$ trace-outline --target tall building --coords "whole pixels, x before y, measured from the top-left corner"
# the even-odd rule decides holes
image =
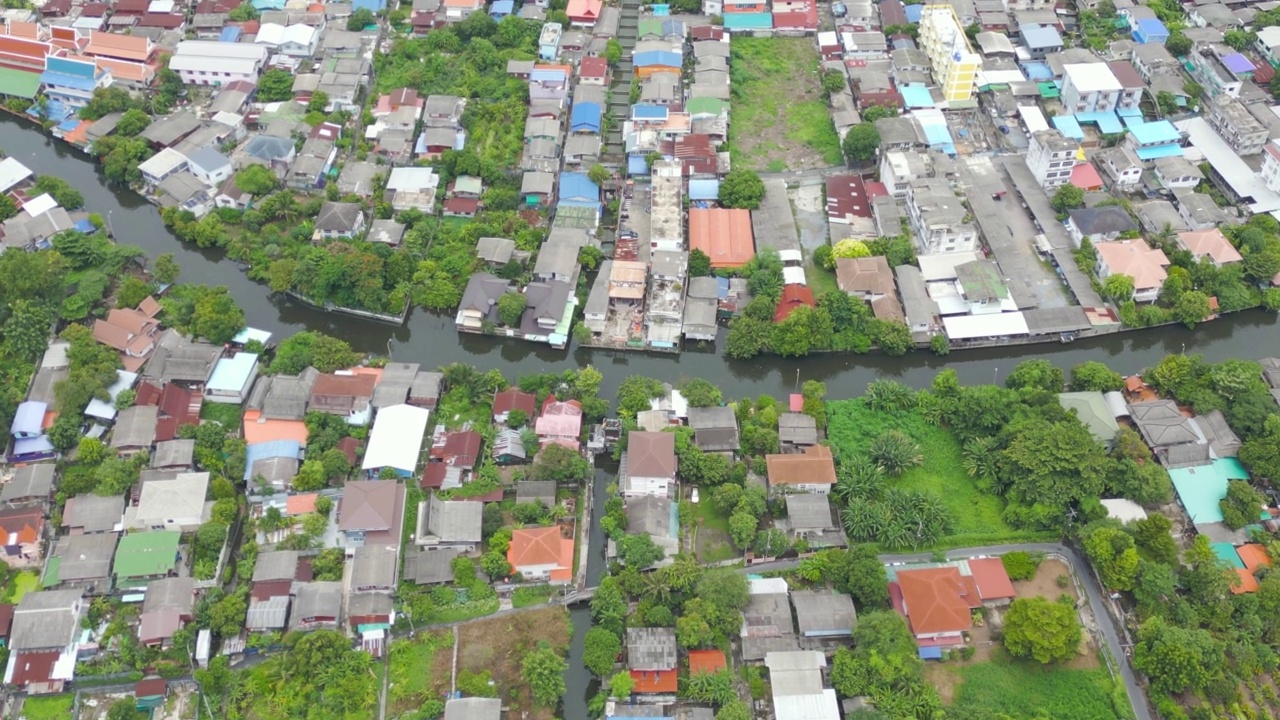
[[[962,103],[972,100],[976,76],[982,65],[981,57],[971,48],[962,26],[953,8],[949,5],[927,5],[923,10],[920,22],[919,42],[930,59],[935,80],[942,89],[945,100],[952,103]]]

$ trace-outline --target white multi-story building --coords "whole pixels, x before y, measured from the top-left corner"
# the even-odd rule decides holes
[[[977,230],[970,213],[944,179],[925,179],[909,182],[907,192],[907,207],[912,228],[917,240],[920,254],[938,254],[974,251],[977,246]]]
[[[660,160],[653,164],[651,174],[650,243],[652,251],[663,251],[678,252],[684,249],[683,204],[683,186],[682,163],[678,160]]]
[[[1268,189],[1280,193],[1280,146],[1273,142],[1266,144],[1264,148],[1263,161],[1260,174]]]
[[[974,90],[977,73],[982,67],[982,57],[972,49],[956,12],[951,5],[926,5],[920,20],[919,43],[929,57],[935,80],[942,90],[943,100],[954,103],[971,101]]]
[[[1074,63],[1064,65],[1064,76],[1061,94],[1061,101],[1066,113],[1091,112],[1113,110],[1118,107],[1123,89],[1122,84],[1107,63]]]
[[[879,168],[879,176],[881,181],[895,199],[902,200],[906,199],[908,184],[913,180],[926,178],[930,175],[928,155],[912,151],[890,151],[882,153]]]
[[[256,82],[268,58],[269,50],[265,45],[242,43],[226,43],[214,41],[186,40],[178,43],[174,54],[170,59],[169,67],[177,73],[185,84],[213,86],[222,86],[238,81]]]
[[[1051,190],[1066,184],[1070,181],[1072,170],[1075,164],[1078,147],[1075,141],[1065,137],[1058,130],[1043,130],[1033,133],[1026,157],[1026,164],[1043,189]]]

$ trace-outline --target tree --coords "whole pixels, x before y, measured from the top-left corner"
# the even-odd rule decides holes
[[[245,315],[225,286],[219,286],[212,288],[205,288],[194,305],[189,324],[191,333],[196,336],[205,338],[216,344],[228,343],[245,325]]]
[[[131,696],[115,701],[110,707],[106,715],[106,720],[145,720],[149,718],[149,714],[137,709],[136,704],[136,700]]]
[[[904,355],[914,347],[914,343],[910,329],[905,323],[876,319],[873,326],[876,330],[874,338],[875,342],[884,353],[890,356],[896,357]]]
[[[634,690],[634,679],[628,670],[622,670],[611,677],[609,683],[609,694],[613,697],[619,699],[629,699]]]
[[[1013,389],[1034,388],[1053,393],[1061,392],[1064,384],[1063,372],[1049,361],[1042,359],[1036,359],[1020,362],[1006,379],[1006,387]]]
[[[612,670],[622,649],[621,640],[619,636],[602,627],[596,626],[589,629],[585,637],[583,663],[594,674],[602,678],[609,674]]]
[[[235,178],[235,186],[242,191],[258,197],[265,196],[274,191],[277,180],[275,174],[265,166],[253,164],[248,166],[236,173]]]
[[[296,375],[311,366],[324,373],[350,367],[359,360],[359,355],[344,341],[316,331],[305,331],[293,335],[281,342],[277,348],[275,358],[267,370],[271,374],[283,374]]]
[[[680,389],[690,407],[701,408],[715,407],[720,405],[723,400],[722,392],[714,385],[705,379],[695,378],[685,382]]]
[[[1190,51],[1192,47],[1192,42],[1185,34],[1180,31],[1172,31],[1165,42],[1165,46],[1168,51],[1176,57],[1182,57],[1187,55]]]
[[[1159,693],[1177,693],[1201,690],[1224,663],[1223,646],[1208,632],[1201,629],[1188,629],[1169,625],[1161,618],[1148,619],[1139,627],[1138,642],[1133,651],[1133,666],[1150,678],[1153,691]]]
[[[1118,391],[1123,387],[1124,379],[1120,374],[1113,371],[1104,364],[1096,361],[1087,361],[1072,368],[1071,372],[1070,389],[1074,391],[1090,391],[1101,392]]]
[[[855,258],[869,257],[871,254],[870,250],[865,242],[850,238],[846,238],[835,243],[832,249],[832,254],[834,258]]]
[[[1133,589],[1137,574],[1139,557],[1132,537],[1119,528],[1109,525],[1105,525],[1088,529],[1084,534],[1084,548],[1098,572],[1105,586],[1110,589],[1126,591]]]
[[[1001,560],[1006,572],[1011,580],[1028,580],[1034,577],[1040,563],[1039,558],[1026,551],[1012,551],[1001,556]]]
[[[1010,433],[1012,437],[998,460],[1000,478],[1008,483],[1008,495],[1026,505],[1040,503],[1055,507],[1063,507],[1068,503],[1083,497],[1099,497],[1104,487],[1107,458],[1104,450],[1087,428],[1075,418],[1058,422],[1030,419],[1017,424]]]
[[[899,430],[889,430],[874,438],[868,447],[868,455],[889,475],[896,476],[923,462],[923,456],[917,443]]]
[[[863,122],[874,124],[877,120],[882,119],[896,117],[897,113],[895,108],[891,106],[882,104],[874,104],[864,108],[862,115]]]
[[[170,284],[176,281],[180,273],[180,269],[171,253],[164,253],[156,256],[150,273],[159,284]]]
[[[322,462],[318,459],[309,459],[304,461],[300,467],[296,476],[292,479],[291,486],[295,491],[304,492],[319,490],[327,485],[327,475]]]
[[[735,546],[742,550],[748,549],[755,536],[759,522],[757,517],[749,513],[736,512],[729,518],[729,535]]]
[[[743,315],[732,319],[726,341],[726,353],[732,358],[739,360],[748,360],[769,349],[773,334],[773,325],[768,321]]]
[[[1058,188],[1051,200],[1051,205],[1056,212],[1064,215],[1069,211],[1083,206],[1084,202],[1084,194],[1082,189],[1069,183]]]
[[[593,622],[598,625],[621,637],[628,609],[626,599],[623,595],[618,578],[611,576],[606,576],[600,583],[590,603]]]
[[[581,481],[589,476],[592,468],[581,454],[562,445],[552,443],[541,451],[538,461],[530,470],[528,478],[534,480],[553,480],[559,482]]]
[[[744,169],[732,169],[720,183],[718,199],[722,207],[754,210],[758,208],[765,195],[764,185],[758,174],[753,171]]]
[[[258,19],[259,15],[258,12],[251,3],[245,2],[232,9],[229,14],[229,19],[238,22],[244,22]]]
[[[261,102],[277,102],[290,100],[294,97],[292,90],[294,79],[290,71],[279,68],[272,68],[263,73],[259,79],[256,95]]]
[[[878,130],[872,122],[863,122],[855,125],[849,129],[842,143],[842,149],[848,161],[865,162],[875,158],[880,145],[881,138]]]
[[[509,327],[518,327],[526,306],[526,297],[520,292],[506,292],[499,299],[497,305],[499,318],[502,323]]]
[[[347,22],[347,30],[354,32],[362,31],[366,27],[376,23],[377,19],[373,12],[366,8],[359,8],[352,13]]]
[[[717,568],[708,570],[698,579],[695,592],[698,597],[721,609],[736,611],[746,606],[749,600],[748,585],[744,575],[732,568]]]
[[[880,562],[873,545],[854,545],[846,551],[824,551],[832,554],[829,565],[835,589],[839,592],[846,592],[851,595],[861,612],[878,609],[887,608],[889,603],[888,580],[884,565]]]
[[[715,720],[753,720],[753,715],[749,705],[744,701],[736,698],[721,706],[721,707],[716,713]]]
[[[18,298],[11,303],[9,316],[0,327],[0,333],[9,352],[15,357],[22,360],[33,360],[40,356],[46,349],[53,319],[53,312],[44,304],[29,298]]]
[[[711,269],[710,258],[705,252],[700,249],[695,248],[690,252],[687,267],[689,277],[704,277],[711,274]]]
[[[614,176],[611,171],[602,165],[597,163],[589,169],[587,175],[589,180],[597,186],[602,186]]]
[[[32,197],[48,193],[64,208],[69,211],[78,210],[84,206],[84,200],[82,194],[78,191],[67,181],[53,175],[41,175],[34,184]]]
[[[1014,599],[1005,614],[1003,643],[1006,649],[1016,657],[1030,657],[1044,664],[1071,659],[1077,655],[1082,634],[1075,609],[1070,603],[1052,602],[1042,597]]]
[[[849,86],[847,77],[844,72],[840,70],[832,69],[824,72],[822,76],[822,85],[825,92],[829,95],[847,90]]]
[[[521,667],[521,677],[531,690],[534,701],[538,704],[550,708],[555,707],[566,691],[564,675],[565,671],[565,661],[549,647],[544,646],[531,652],[524,657]]]
[[[1178,546],[1172,535],[1172,523],[1165,515],[1153,512],[1147,517],[1134,523],[1134,539],[1140,555],[1147,560],[1173,566],[1178,563]],[[1141,577],[1141,565],[1138,576]]]
[[[1228,485],[1227,494],[1219,503],[1225,524],[1234,529],[1239,529],[1251,524],[1259,522],[1259,518],[1267,503],[1266,497],[1244,480],[1231,480]]]
[[[65,452],[76,446],[81,438],[80,431],[80,423],[78,415],[62,414],[54,422],[47,434],[50,443],[60,452]]]
[[[826,394],[826,385],[816,380],[807,380],[802,387],[802,396],[803,400],[802,413],[813,417],[819,429],[825,429],[827,425],[826,407],[824,402]]]
[[[664,559],[665,555],[664,551],[656,545],[648,533],[628,534],[617,543],[619,559],[626,566],[641,569],[647,568]]]
[[[1194,328],[1196,324],[1208,318],[1213,313],[1209,298],[1205,293],[1197,290],[1192,290],[1183,293],[1171,309],[1171,317],[1175,320],[1181,322],[1188,328]]]
[[[138,135],[150,125],[151,119],[146,113],[137,108],[132,108],[123,114],[117,124],[116,133],[123,137],[133,137]]]
[[[615,38],[611,38],[606,43],[604,55],[607,62],[610,66],[617,66],[622,56],[622,48],[619,42]]]
[[[1238,51],[1242,51],[1249,47],[1257,38],[1257,34],[1238,29],[1231,29],[1224,32],[1223,42],[1230,47]]]
[[[505,578],[511,574],[511,567],[504,554],[493,552],[488,552],[481,556],[480,563],[481,568],[486,575],[492,580],[497,580]]]

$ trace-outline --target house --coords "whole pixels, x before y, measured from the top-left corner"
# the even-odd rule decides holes
[[[768,653],[798,649],[787,581],[782,578],[748,578],[749,603],[742,610],[741,638],[743,659],[750,661],[763,660]]]
[[[1063,83],[1060,93],[1060,98],[1064,108],[1069,112],[1076,113],[1114,110],[1119,107],[1123,86],[1110,66],[1105,63],[1089,62],[1091,63],[1068,63],[1063,66]]]
[[[415,473],[430,414],[428,409],[405,404],[397,404],[378,410],[361,467],[369,476],[375,476],[390,468],[400,477],[410,477]]]
[[[514,571],[519,573],[528,581],[560,584],[569,582],[572,578],[574,543],[573,537],[563,537],[562,529],[558,526],[536,528],[521,528],[513,531],[506,558]]]
[[[443,500],[433,492],[428,500],[419,502],[417,524],[414,543],[419,546],[434,550],[450,548],[463,553],[473,553],[479,546],[481,539],[482,511],[485,503],[462,500]]]
[[[694,444],[704,452],[721,452],[736,453],[740,446],[738,424],[733,408],[725,406],[704,408],[688,408],[688,426],[695,431]]]
[[[949,102],[965,102],[971,99],[974,91],[977,72],[982,66],[982,57],[973,50],[964,32],[964,27],[954,8],[944,5],[930,5],[924,7],[919,20],[920,34],[919,43],[929,56],[935,80],[942,90],[943,99]]]
[[[893,274],[884,256],[869,256],[861,258],[838,258],[836,263],[837,286],[846,293],[867,302],[872,302],[884,298],[892,299],[896,303],[896,287]]]
[[[392,170],[386,184],[386,192],[391,195],[390,203],[395,210],[401,211],[411,209],[416,209],[428,214],[433,213],[439,177],[430,167],[397,167]],[[428,110],[432,106],[428,100]]]
[[[1198,167],[1180,155],[1156,158],[1154,162],[1154,175],[1163,187],[1169,190],[1194,189],[1205,177]]]
[[[1249,80],[1254,70],[1253,64],[1242,54],[1234,51],[1224,45],[1200,44],[1187,54],[1188,69],[1192,78],[1204,88],[1204,96],[1212,102],[1222,96],[1240,98],[1245,80]]]
[[[1211,230],[1184,232],[1178,234],[1178,245],[1192,254],[1197,261],[1208,259],[1216,267],[1242,261],[1242,257],[1239,252],[1223,234],[1219,229],[1215,228]]]
[[[500,267],[511,261],[515,251],[515,242],[511,239],[491,237],[482,237],[477,241],[476,252],[478,258],[489,266]]]
[[[389,362],[382,369],[382,373],[371,401],[374,408],[379,410],[393,406],[404,404],[408,398],[410,390],[419,373],[420,363]]]
[[[804,493],[786,495],[787,519],[779,523],[785,530],[793,541],[803,540],[808,543],[810,548],[841,546],[846,542],[839,522],[834,519],[828,496]]]
[[[175,633],[194,618],[194,607],[196,599],[195,579],[190,577],[171,577],[150,582],[146,587],[146,592],[141,611],[138,638],[143,645],[150,647],[168,647]]]
[[[627,533],[632,534],[648,534],[655,544],[663,550],[664,558],[651,567],[661,567],[670,564],[680,549],[678,520],[673,502],[667,497],[647,495],[628,499],[624,509],[627,520]]]
[[[556,507],[556,481],[542,481],[524,480],[516,483],[516,504],[539,504],[546,508]]]
[[[972,627],[972,611],[982,605],[976,584],[971,578],[964,578],[956,566],[921,569],[898,570],[896,583],[901,595],[900,610],[906,616],[913,635],[922,647],[958,647],[964,644],[963,633]]]
[[[1259,154],[1268,143],[1269,137],[1268,129],[1264,126],[1246,109],[1245,105],[1235,98],[1223,95],[1209,101],[1207,119],[1209,124],[1240,157]]]
[[[143,450],[150,450],[156,441],[156,426],[159,419],[159,408],[155,406],[133,406],[119,412],[111,435],[110,446],[121,454],[135,454]]]
[[[10,480],[0,488],[0,504],[10,508],[33,506],[43,506],[52,501],[56,466],[52,463],[41,463],[24,465],[15,469]]]
[[[124,514],[124,528],[132,530],[174,530],[192,533],[209,520],[213,503],[205,500],[210,480],[210,472],[188,472],[177,474],[173,479],[159,479],[142,482],[137,506],[127,507]]]
[[[314,57],[322,34],[320,29],[302,23],[286,25],[274,23],[262,23],[254,39],[254,43],[266,46],[278,54],[301,59]]]
[[[346,371],[317,375],[311,387],[307,409],[346,417],[349,424],[363,425],[367,423],[372,398],[378,378],[370,374],[357,374]]]
[[[1126,145],[1120,145],[1098,151],[1094,159],[1100,169],[1110,180],[1113,185],[1123,190],[1135,188],[1140,182],[1142,174],[1142,162],[1131,148]]]
[[[742,209],[710,208],[692,208],[688,211],[689,233],[689,245],[691,249],[700,250],[709,257],[713,268],[741,267],[753,258],[755,254],[750,211]]]
[[[391,593],[396,585],[398,554],[396,549],[383,546],[363,546],[355,549],[351,561],[349,593]]]
[[[774,322],[779,323],[786,319],[796,308],[803,306],[816,307],[816,302],[812,289],[802,284],[792,283],[784,286],[783,290],[774,314]]]
[[[89,534],[99,534],[121,530],[124,511],[124,499],[119,496],[109,497],[87,494],[68,498],[62,517],[62,526],[70,536]]]
[[[46,527],[43,508],[38,506],[31,506],[20,508],[7,508],[0,511],[0,550],[3,550],[3,560],[10,568],[19,569],[39,565],[43,558],[43,543]]]
[[[1143,239],[1111,242],[1100,242],[1094,246],[1097,257],[1096,273],[1100,279],[1104,280],[1114,274],[1126,275],[1133,278],[1135,289],[1133,298],[1135,302],[1153,302],[1157,299],[1163,283],[1167,275],[1166,268],[1171,264],[1161,249],[1150,247]]]
[[[153,531],[146,532],[131,532],[124,535],[117,546],[113,564],[113,570],[116,588],[135,588],[144,586],[155,579],[162,578],[173,572],[178,561],[181,533],[174,531]]]
[[[218,186],[230,178],[234,172],[231,161],[225,156],[212,147],[206,147],[192,153],[186,157],[188,169],[193,176],[211,186]]]
[[[850,595],[827,590],[817,591],[802,591],[798,590],[791,593],[791,601],[796,612],[799,634],[803,637],[825,639],[851,637],[856,623],[856,612]]]
[[[486,327],[496,327],[499,321],[496,302],[512,288],[509,282],[488,273],[475,273],[470,278],[461,298],[455,318],[455,327],[461,332],[483,332]]]
[[[803,453],[774,454],[766,455],[767,481],[771,494],[779,494],[790,492],[828,494],[836,482],[836,476],[833,458],[829,447],[818,445],[806,446]]]
[[[344,594],[342,581],[310,581],[296,584],[289,624],[289,629],[305,631],[320,629],[337,629],[341,615]]]
[[[678,666],[676,634],[674,628],[662,627],[627,627],[626,643],[627,657],[627,666],[634,682],[634,693],[644,694],[675,695],[678,689],[677,670]]]
[[[179,42],[169,62],[169,68],[177,72],[184,84],[222,86],[238,81],[256,82],[268,59],[269,51],[265,45],[241,43],[225,43],[214,41],[184,40]]]
[[[608,62],[603,57],[586,57],[581,60],[578,69],[578,79],[580,84],[603,86],[608,85],[610,76]]]
[[[45,590],[25,594],[14,609],[6,644],[9,654],[4,676],[4,683],[33,695],[61,692],[66,682],[73,680],[82,631],[81,622],[88,605],[80,590]]]
[[[494,698],[474,697],[461,698],[455,697],[445,701],[444,720],[500,720],[502,709],[502,701]]]
[[[322,206],[314,224],[316,235],[325,239],[342,238],[353,238],[361,234],[364,228],[365,219],[360,203],[334,202],[325,202]]]
[[[1072,210],[1068,212],[1067,230],[1078,248],[1084,239],[1088,238],[1095,246],[1101,242],[1115,240],[1122,234],[1137,231],[1138,227],[1123,207],[1111,205]]]
[[[827,665],[826,657],[820,650],[769,652],[765,655],[765,664],[769,671],[772,694],[772,702],[777,720],[840,720],[840,709],[835,690],[824,687],[823,670]]]
[[[1066,184],[1070,181],[1079,148],[1075,141],[1064,136],[1059,130],[1039,130],[1031,135],[1031,141],[1026,157],[1026,164],[1042,188],[1052,190]]]
[[[101,535],[69,535],[58,540],[50,557],[45,566],[41,582],[45,588],[64,586],[68,588],[79,588],[91,594],[109,594],[112,588],[111,577],[112,562],[120,536],[116,533]]]
[[[443,375],[437,372],[420,371],[415,375],[408,394],[408,403],[417,407],[434,408],[438,402]]]
[[[194,457],[195,439],[176,439],[157,442],[149,467],[154,470],[179,471],[190,469],[194,463]]]
[[[973,251],[977,245],[977,230],[967,209],[951,188],[947,181],[941,178],[916,179],[907,183],[906,196],[909,217],[921,254],[964,252]]]
[[[677,468],[673,434],[660,432],[633,432],[628,435],[628,446],[622,472],[623,478],[621,491],[625,498],[646,495],[669,496]]]
[[[1153,400],[1128,404],[1128,408],[1131,419],[1148,444],[1159,456],[1161,451],[1174,446],[1200,443],[1200,435],[1195,432],[1189,419],[1180,412],[1176,402],[1169,400]]]
[[[118,308],[109,311],[106,318],[94,320],[93,335],[95,340],[121,353],[125,357],[125,370],[136,370],[155,347],[155,337],[161,327],[155,316],[160,312],[160,306],[154,299],[148,298],[138,309]]]
[[[602,0],[569,0],[566,10],[571,26],[588,28],[593,26],[599,18],[603,4]]]
[[[40,82],[43,86],[45,95],[52,102],[56,102],[71,110],[82,108],[92,99],[95,90],[111,86],[113,80],[110,70],[98,67],[92,60],[83,60],[50,55],[45,58],[44,72],[40,76]]]
[[[221,358],[215,364],[213,372],[204,388],[204,398],[212,402],[242,404],[247,398],[254,381],[258,374],[258,361],[259,355],[254,353],[238,352],[234,356]]]
[[[784,446],[799,447],[812,446],[818,444],[818,432],[815,419],[811,416],[796,412],[787,412],[779,415],[779,441]]]
[[[509,422],[511,411],[520,410],[526,422],[536,417],[536,397],[530,393],[526,393],[515,388],[507,388],[509,389],[495,393],[492,404],[493,420],[495,424],[505,424]]]
[[[347,482],[339,506],[339,519],[338,528],[344,536],[348,547],[357,547],[368,544],[385,544],[398,547],[404,509],[405,487],[393,480],[368,480]]]
[[[417,585],[427,585],[449,583],[453,582],[452,561],[459,556],[459,551],[453,548],[432,549],[428,548],[407,549],[404,570],[404,580],[412,582]]]

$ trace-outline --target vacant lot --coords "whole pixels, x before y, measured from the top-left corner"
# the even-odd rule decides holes
[[[70,717],[75,696],[69,693],[49,696],[36,696],[28,697],[23,701],[20,716],[30,720],[64,720]]]
[[[390,684],[388,708],[388,716],[394,719],[419,707],[428,699],[441,697],[449,691],[453,635],[449,630],[419,633],[414,639],[393,642],[389,651]],[[430,672],[439,656],[446,660],[444,673]]]
[[[732,87],[730,142],[734,166],[769,172],[793,171],[841,164],[843,160],[838,137],[828,111],[819,73],[819,57],[810,38],[740,38],[734,37],[731,46],[731,75]]]
[[[564,607],[555,606],[544,609],[469,623],[459,628],[458,672],[482,673],[490,671],[495,687],[499,688],[503,701],[512,709],[508,716],[530,720],[549,720],[554,717],[554,710],[534,705],[528,685],[520,676],[523,658],[541,642],[545,642],[564,654],[568,647],[571,633],[568,612]],[[438,672],[440,665],[437,661],[435,666]]]
[[[1014,659],[997,649],[989,662],[931,664],[926,667],[926,678],[938,687],[945,700],[958,710],[968,710],[961,717],[1001,717],[1032,718],[1047,714],[1057,720],[1097,720],[1132,717],[1123,692],[1116,692],[1106,669],[1076,669],[1060,666],[1046,666]],[[1118,708],[1113,699],[1120,701]]]

